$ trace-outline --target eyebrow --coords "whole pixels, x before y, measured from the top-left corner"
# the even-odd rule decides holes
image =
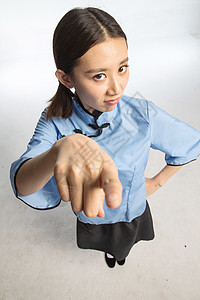
[[[91,69],[85,72],[86,73],[94,73],[103,72],[109,70],[106,68],[98,68],[94,69]],[[120,65],[128,61],[128,56],[126,59],[122,60],[119,64]]]

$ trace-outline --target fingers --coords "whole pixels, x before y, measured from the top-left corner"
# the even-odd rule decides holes
[[[63,201],[71,201],[72,209],[76,212],[84,211],[85,215],[90,218],[98,216],[103,219],[104,215],[104,208],[103,210],[104,199],[106,199],[106,203],[109,208],[116,208],[121,204],[122,198],[122,186],[118,176],[118,171],[112,159],[91,139],[82,136],[72,135],[71,137],[62,139],[56,145],[56,149],[58,156],[54,171],[54,175],[60,196]]]
[[[105,215],[104,211],[103,206],[105,195],[104,191],[102,190],[100,190],[100,197],[99,208],[98,215],[97,216],[101,218],[103,218]]]
[[[68,185],[65,172],[64,171],[59,165],[57,165],[54,170],[54,176],[58,190],[59,193],[62,200],[67,202],[70,201],[70,198]]]
[[[74,164],[68,173],[69,192],[72,209],[76,212],[80,212],[84,209],[83,202],[83,186],[82,182],[83,180],[80,174],[79,175],[79,170],[76,165],[75,166]]]
[[[106,198],[106,203],[109,208],[117,208],[121,204],[122,198],[122,186],[120,182],[118,177],[118,173],[115,165],[103,165],[102,171],[99,175],[95,180],[84,180],[78,171],[80,170],[74,165],[68,172],[64,171],[61,166],[56,166],[54,171],[54,175],[60,196],[63,201],[71,201],[72,209],[76,212],[84,211],[85,215],[90,218],[98,216],[98,217],[103,218],[105,214],[103,208],[104,198]]]
[[[112,161],[110,161],[103,165],[102,170],[99,176],[96,180],[89,180],[84,183],[84,212],[88,218],[97,216],[103,218],[105,214],[103,208],[104,198],[106,198],[106,203],[109,208],[117,208],[121,204],[122,198],[122,191],[123,189],[120,181],[118,177],[118,172],[116,167]]]
[[[121,204],[122,198],[122,192],[123,188],[121,183],[118,177],[118,172],[116,166],[111,163],[110,163],[103,167],[101,174],[101,185],[105,193],[106,201],[108,207],[111,208],[116,208]]]
[[[72,201],[71,202],[72,209],[76,212],[79,212],[83,210],[83,192],[82,177],[80,176],[78,168],[74,165],[69,169],[71,170],[66,171],[63,165],[62,166],[57,164],[54,170],[54,175],[59,193],[62,200],[66,202]]]
[[[89,179],[85,180],[84,185],[84,192],[83,196],[84,200],[84,213],[85,213],[87,217],[96,217],[98,214],[99,209],[99,205],[100,201],[98,193],[99,189],[99,181],[97,177],[96,180],[91,180],[93,179],[87,180]]]
[[[95,180],[86,181],[84,184],[84,212],[86,216],[90,218],[98,216],[98,217],[103,218],[104,216],[103,204],[105,195],[103,190],[104,189],[100,188],[100,178],[98,178]]]

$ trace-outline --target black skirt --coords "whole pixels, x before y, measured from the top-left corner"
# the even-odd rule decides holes
[[[148,202],[146,202],[146,209],[142,215],[134,219],[130,222],[121,222],[110,224],[102,224],[96,225],[80,222],[77,218],[77,244],[79,248],[86,249],[90,249],[97,250],[110,253],[112,255],[119,261],[127,257],[130,251],[134,244],[141,240],[150,240],[154,239],[154,235],[153,222]]]

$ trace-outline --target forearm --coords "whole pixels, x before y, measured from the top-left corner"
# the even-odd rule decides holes
[[[158,188],[162,186],[167,182],[169,178],[173,176],[182,166],[176,166],[166,165],[158,174],[153,177],[153,179],[155,182]]]
[[[52,177],[54,173],[55,157],[54,149],[51,148],[51,149],[33,158],[32,158],[23,164],[18,171],[17,175],[16,176],[16,184],[17,190],[19,194],[24,196],[35,193],[36,192],[42,188]]]

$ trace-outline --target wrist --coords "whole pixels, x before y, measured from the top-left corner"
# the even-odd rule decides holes
[[[56,145],[57,141],[49,150],[46,154],[48,162],[49,162],[49,164],[51,171],[53,177],[54,174],[54,170],[58,155],[58,147],[57,143]]]
[[[154,185],[157,189],[162,187],[164,183],[161,179],[160,176],[157,175],[153,177],[152,180]]]

